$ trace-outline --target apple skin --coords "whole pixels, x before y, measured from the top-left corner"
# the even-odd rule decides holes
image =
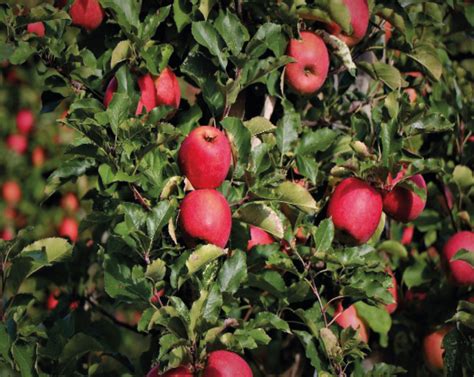
[[[171,69],[167,67],[160,74],[154,81],[155,88],[156,92],[157,102],[157,106],[165,105],[178,109],[179,107],[181,97],[181,93],[178,81],[176,76]]]
[[[221,185],[228,173],[232,158],[231,146],[225,134],[217,128],[209,126],[200,126],[192,131],[183,141],[178,154],[178,161],[181,171],[188,179],[194,188],[199,189],[214,189]]]
[[[272,236],[260,228],[252,225],[250,225],[250,238],[247,245],[247,251],[250,251],[254,246],[261,245],[266,245],[274,243],[275,241]]]
[[[104,99],[103,102],[105,107],[107,108],[112,100],[114,94],[117,90],[118,86],[118,83],[115,77],[113,77],[108,84],[104,95]]]
[[[449,268],[453,278],[459,285],[470,285],[474,284],[474,268],[466,262],[461,260],[451,261],[449,260],[461,249],[465,249],[471,252],[474,252],[474,232],[468,231],[460,231],[451,237],[444,246],[443,252],[444,256],[449,263]]]
[[[368,343],[369,337],[369,333],[367,328],[365,324],[362,320],[358,315],[356,309],[354,305],[349,306],[348,308],[344,310],[340,301],[334,314],[335,321],[340,327],[345,328],[351,327],[355,330],[358,330],[358,335],[360,340],[365,343]]]
[[[201,377],[253,377],[252,371],[247,362],[242,357],[235,353],[223,350],[211,352],[208,357],[206,367]]]
[[[389,314],[391,314],[396,311],[396,310],[398,306],[398,286],[397,281],[392,271],[387,269],[387,273],[391,276],[392,280],[392,285],[388,290],[388,291],[392,296],[394,300],[394,303],[389,304],[385,305],[385,308]]]
[[[0,239],[5,241],[9,241],[13,239],[14,237],[14,235],[11,229],[6,228],[1,231],[0,232]]]
[[[157,99],[156,92],[153,77],[148,73],[138,78],[138,84],[140,89],[141,95],[136,111],[136,115],[141,115],[144,108],[147,113],[157,106]]]
[[[76,242],[76,241],[78,237],[78,224],[76,220],[73,218],[67,217],[62,220],[62,221],[59,226],[58,230],[58,234],[62,237],[66,238],[67,236],[72,242]]]
[[[18,203],[21,199],[22,195],[20,187],[17,182],[13,181],[6,181],[2,186],[2,194],[3,198],[7,204],[12,205],[14,205]]]
[[[70,9],[70,15],[72,20],[72,24],[80,26],[90,31],[95,29],[100,26],[103,20],[104,16],[104,12],[98,0],[75,0]]]
[[[44,22],[35,22],[33,23],[29,23],[27,26],[27,32],[36,34],[39,37],[44,37],[45,35],[45,27],[43,23]]]
[[[384,193],[383,202],[383,209],[386,214],[398,221],[405,223],[415,220],[423,211],[427,202],[421,198],[412,191],[404,187],[398,186],[395,184],[403,177],[404,173],[402,170],[393,181],[395,185],[392,190]],[[408,178],[427,193],[425,180],[422,175],[418,174]]]
[[[328,25],[329,32],[345,42],[350,47],[359,43],[364,37],[367,31],[370,15],[367,0],[343,0],[349,12],[351,20],[351,25],[353,30],[351,35],[344,35],[340,26],[334,23]]]
[[[39,167],[43,166],[46,159],[46,157],[44,149],[41,147],[38,146],[33,149],[31,157],[32,163],[34,167]]]
[[[159,373],[159,367],[158,365],[154,367],[147,373],[146,377],[193,377],[192,373],[187,367],[181,366],[177,368],[172,369],[162,374]]]
[[[23,134],[27,134],[31,132],[34,126],[34,118],[33,114],[30,110],[26,109],[22,109],[17,113],[16,118],[16,126],[19,133]]]
[[[368,241],[375,232],[380,221],[382,213],[382,197],[380,193],[367,183],[357,178],[347,178],[338,184],[329,202],[328,211],[328,215],[331,216],[335,227],[339,232],[341,240],[358,245],[362,244]]]
[[[426,363],[430,370],[437,371],[443,369],[444,363],[443,359],[443,355],[444,349],[442,348],[442,344],[444,336],[450,331],[449,327],[445,327],[426,336],[423,340],[423,352]]]
[[[409,245],[412,241],[414,233],[414,226],[412,225],[407,225],[403,230],[402,234],[401,241],[400,241],[402,245]]]
[[[295,39],[291,39],[287,48],[287,55],[295,59],[295,62],[287,64],[285,71],[285,78],[287,83],[297,92],[303,95],[309,95],[314,93],[322,87],[327,77],[329,66],[329,55],[325,44],[322,38],[311,32],[301,32],[301,40]]]
[[[215,190],[210,189],[194,190],[186,195],[180,206],[180,221],[181,227],[187,237],[191,239],[198,239],[213,244],[222,248],[227,244],[230,235],[232,223],[231,212],[228,202],[222,194]]]
[[[72,212],[76,212],[78,210],[79,206],[79,202],[76,195],[73,193],[69,192],[64,195],[61,199],[60,205],[64,210]]]
[[[9,149],[15,152],[20,155],[24,154],[26,151],[28,147],[28,142],[26,136],[22,134],[12,134],[7,137],[7,138],[6,142]]]

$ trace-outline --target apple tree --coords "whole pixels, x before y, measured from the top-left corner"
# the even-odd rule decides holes
[[[473,44],[474,6],[469,1],[265,0],[86,0],[30,1],[0,4],[0,58],[4,83],[12,70],[29,73],[22,79],[39,90],[30,100],[42,122],[75,130],[64,152],[52,147],[51,128],[37,131],[57,161],[40,187],[30,184],[31,210],[59,199],[60,192],[77,191],[82,205],[78,234],[51,228],[51,217],[39,208],[34,230],[23,229],[11,240],[0,241],[0,375],[13,376],[313,376],[472,375],[474,370],[474,329],[473,136]],[[10,80],[0,98],[4,112],[0,116],[10,131],[23,106],[7,96],[20,85]],[[3,129],[1,166],[11,166],[12,143]],[[56,286],[55,305],[45,302],[45,291]],[[29,133],[28,122],[17,124],[20,136]],[[13,189],[1,200],[20,202]],[[7,174],[14,178],[17,171],[12,165]]]

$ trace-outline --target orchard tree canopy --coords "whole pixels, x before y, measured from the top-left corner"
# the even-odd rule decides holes
[[[444,375],[454,377],[474,375],[474,118],[474,3],[460,0],[162,0],[8,1],[0,6],[0,183],[2,188],[0,206],[0,376],[199,376],[203,377]]]

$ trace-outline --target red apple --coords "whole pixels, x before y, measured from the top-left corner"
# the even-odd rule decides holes
[[[450,238],[445,245],[443,250],[444,256],[449,263],[449,268],[454,279],[458,284],[465,285],[470,285],[474,284],[474,268],[468,263],[461,260],[451,261],[451,258],[461,249],[465,249],[470,252],[474,252],[474,232],[468,231],[460,231]]]
[[[185,234],[188,238],[201,240],[208,243],[214,244],[220,247],[225,247],[229,238],[232,224],[231,211],[226,199],[222,194],[215,190],[207,189],[193,191],[186,195],[180,206],[180,224]]]
[[[348,35],[343,33],[340,26],[334,23],[327,26],[330,32],[345,42],[349,46],[353,46],[360,42],[364,37],[367,31],[370,15],[367,0],[343,0],[349,12],[351,20],[352,34]]]
[[[13,239],[14,238],[14,234],[12,230],[8,228],[6,228],[1,231],[0,232],[0,239],[5,241],[9,241]]]
[[[71,302],[70,301],[69,308],[71,311],[75,311],[80,306],[80,302],[79,300],[75,300]]]
[[[153,78],[150,74],[145,74],[138,79],[138,84],[140,89],[141,95],[136,111],[136,115],[142,114],[144,108],[148,112],[157,106],[157,98],[156,91]]]
[[[185,139],[180,148],[178,156],[178,161],[181,171],[188,179],[195,189],[201,189],[206,188],[210,189],[219,187],[227,176],[230,167],[232,156],[231,147],[229,141],[223,132],[214,127],[208,126],[200,126],[192,131]]]
[[[408,225],[403,229],[401,241],[402,245],[409,245],[412,241],[414,233],[414,226],[412,225]]]
[[[73,218],[65,217],[62,221],[59,226],[58,230],[58,234],[62,237],[67,237],[73,242],[77,241],[78,235],[78,225],[77,221]]]
[[[250,251],[254,246],[261,245],[266,245],[274,243],[275,241],[272,236],[260,228],[255,226],[250,225],[250,238],[247,245],[247,251]]]
[[[63,209],[70,212],[74,212],[78,210],[79,206],[79,202],[76,195],[73,193],[69,192],[64,195],[61,199],[61,203],[60,204]]]
[[[387,304],[385,308],[389,314],[391,314],[397,309],[398,303],[398,293],[397,288],[398,286],[397,281],[392,271],[387,269],[387,273],[391,276],[392,280],[392,285],[389,289],[388,287],[388,292],[392,295],[394,302],[395,303]]]
[[[100,26],[103,20],[104,16],[104,12],[98,0],[75,0],[70,9],[70,15],[72,20],[72,24],[77,25],[83,27],[88,30],[93,30]]]
[[[406,173],[402,170],[393,181],[395,185],[392,189],[384,194],[383,203],[383,209],[386,214],[398,221],[406,223],[415,219],[423,212],[426,202],[414,192],[407,188],[396,185],[396,184],[403,176]],[[425,180],[424,180],[422,175],[418,174],[409,178],[415,185],[427,192]]]
[[[444,362],[443,361],[443,353],[444,349],[442,346],[443,339],[445,335],[449,332],[450,328],[449,327],[445,327],[426,336],[423,341],[423,352],[426,363],[429,368],[433,371],[435,371],[443,369]]]
[[[154,81],[157,99],[157,106],[164,105],[170,106],[174,108],[178,109],[180,104],[181,94],[179,84],[177,79],[175,75],[171,69],[167,67],[161,73]]]
[[[109,105],[112,100],[113,94],[117,91],[118,85],[118,83],[115,77],[113,77],[107,86],[105,93],[103,102],[105,107],[108,107]]]
[[[336,310],[334,316],[336,318],[335,321],[338,325],[345,329],[346,328],[351,327],[355,330],[358,330],[358,334],[359,338],[362,342],[368,343],[369,337],[369,333],[367,328],[365,324],[359,316],[354,305],[349,306],[348,308],[344,310],[341,303],[339,302]]]
[[[3,198],[7,204],[12,205],[14,205],[18,203],[21,199],[22,194],[21,191],[20,187],[17,182],[13,181],[6,181],[2,186],[2,194]]]
[[[285,77],[288,84],[297,92],[304,95],[308,95],[312,94],[321,88],[327,77],[329,66],[329,55],[325,44],[322,38],[311,32],[301,32],[301,39],[291,39],[287,48],[287,55],[294,58],[295,62],[289,63],[286,67]]]
[[[46,308],[50,311],[55,309],[59,303],[58,296],[59,298],[60,293],[58,289],[57,289],[52,292],[50,292],[47,298],[46,304]]]
[[[347,178],[338,184],[329,202],[328,214],[332,219],[342,241],[357,244],[362,244],[368,241],[375,232],[379,223],[382,213],[382,197],[380,193],[367,183],[357,178]]]
[[[28,147],[28,142],[26,136],[22,134],[12,134],[7,137],[7,138],[6,142],[9,149],[15,152],[20,155],[25,153]]]
[[[46,158],[44,149],[42,147],[38,146],[33,149],[31,157],[32,163],[34,167],[39,167],[43,166],[44,163]]]
[[[193,377],[193,375],[191,371],[186,367],[182,366],[177,368],[172,369],[162,374],[159,373],[159,367],[158,365],[154,367],[147,373],[146,377]]]
[[[208,357],[206,367],[201,377],[252,377],[253,375],[252,371],[247,362],[241,357],[235,353],[223,350],[211,352]]]
[[[33,33],[40,37],[44,37],[45,35],[45,27],[43,23],[44,22],[36,22],[32,23],[29,23],[27,26],[27,32],[29,33]]]
[[[30,110],[26,109],[21,109],[17,114],[16,118],[16,122],[17,130],[22,134],[26,134],[30,133],[34,126],[34,118],[33,114]]]

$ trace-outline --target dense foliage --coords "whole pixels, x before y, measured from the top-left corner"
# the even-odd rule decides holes
[[[459,284],[441,250],[456,231],[471,231],[474,213],[473,140],[474,5],[461,0],[435,1],[410,0],[368,1],[370,20],[366,35],[355,43],[333,36],[335,23],[343,35],[353,33],[350,15],[343,0],[189,0],[99,0],[103,9],[86,18],[75,15],[73,0],[55,2],[12,2],[0,6],[0,59],[2,66],[0,97],[0,184],[13,179],[21,185],[22,199],[14,203],[0,202],[0,228],[18,232],[15,239],[0,241],[0,376],[143,376],[156,364],[162,372],[185,365],[199,376],[211,351],[225,349],[242,355],[256,376],[353,376],[430,375],[422,350],[425,336],[440,328],[444,333],[444,373],[449,376],[474,375],[474,309],[472,284]],[[185,218],[193,218],[193,204],[181,218],[180,205],[193,187],[182,171],[203,163],[192,150],[180,161],[182,141],[201,124],[222,130],[231,144],[232,164],[224,182],[217,187],[232,211],[230,240],[219,246],[225,223],[213,199],[199,219],[217,216],[216,232],[191,239]],[[356,219],[352,210],[327,205],[337,186],[347,177],[357,177],[371,187],[375,198],[392,191],[395,183],[409,195],[417,195],[426,206],[420,216],[397,216],[386,202],[376,232],[358,243],[338,223],[347,220],[357,233],[376,218]],[[317,33],[329,51],[329,73],[320,90],[306,96],[288,79],[286,67],[296,61],[286,53],[289,42],[305,30]],[[36,121],[25,152],[18,154],[9,148],[8,135],[16,133],[15,116],[22,109],[32,109]],[[147,79],[168,76],[171,83],[151,106],[144,94]],[[81,219],[78,238],[57,238],[59,223],[65,216]],[[80,196],[82,209],[58,209],[63,195],[72,191]],[[357,330],[338,321],[343,309],[352,310],[363,325]],[[453,258],[474,267],[473,252],[464,246],[454,250]],[[44,148],[46,161],[39,166],[30,162],[34,148]],[[21,222],[4,215],[12,208],[24,216]],[[264,231],[264,241],[248,244],[259,229]],[[427,190],[411,179],[422,173]],[[41,21],[44,29],[28,25]],[[57,138],[68,144],[64,152]]]

